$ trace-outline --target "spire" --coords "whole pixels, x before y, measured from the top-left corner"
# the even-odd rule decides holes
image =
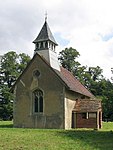
[[[44,41],[50,41],[54,43],[56,45],[58,45],[55,40],[49,27],[47,23],[47,13],[45,17],[45,22],[40,32],[37,37],[33,42],[34,43],[36,43]]]
[[[49,27],[47,23],[47,12],[45,15],[45,22],[42,28],[37,37],[33,42],[35,45],[35,46],[34,54],[37,53],[41,56],[43,56],[47,61],[50,65],[51,67],[59,71],[60,71],[60,68],[58,60],[56,51],[55,50],[56,46],[58,45],[55,40]]]

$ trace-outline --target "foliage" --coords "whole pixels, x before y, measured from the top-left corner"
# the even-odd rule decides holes
[[[113,83],[110,82],[110,80],[102,80],[100,84],[99,89],[101,90],[100,93],[102,96],[103,111],[103,117],[111,121],[113,121]]]
[[[13,107],[12,108],[13,100],[13,95],[10,91],[10,89],[22,71],[23,71],[30,59],[31,58],[27,55],[23,53],[18,55],[16,52],[12,51],[9,52],[5,54],[4,55],[1,60],[0,71],[0,85],[1,83],[0,92],[0,118],[5,120],[13,118],[12,117]]]
[[[10,150],[17,149],[17,150],[21,149],[28,150],[37,150],[35,149],[44,150],[69,150],[95,150],[105,150],[107,149],[111,150],[113,147],[113,123],[103,123],[103,129],[96,131],[92,129],[78,129],[68,130],[64,130],[58,129],[60,130],[52,129],[23,129],[11,128],[11,122],[6,122],[2,121],[1,123],[0,121],[0,149],[3,150],[5,149]]]
[[[59,59],[63,67],[67,68],[68,70],[72,72],[75,77],[87,88],[97,97],[102,99],[103,115],[103,119],[105,119],[113,121],[113,84],[110,80],[106,80],[104,76],[102,75],[103,71],[99,66],[95,67],[80,66],[82,65],[77,61],[75,60],[80,56],[79,52],[76,51],[78,50],[71,48],[66,48],[66,49],[61,51],[60,54]],[[113,73],[113,68],[112,71]]]
[[[68,70],[72,72],[75,72],[78,67],[80,64],[77,60],[76,62],[76,58],[77,58],[81,55],[79,53],[75,48],[74,50],[71,46],[68,50],[68,48],[65,48],[65,50],[62,50],[59,54],[59,58],[57,59],[59,59],[62,66]]]

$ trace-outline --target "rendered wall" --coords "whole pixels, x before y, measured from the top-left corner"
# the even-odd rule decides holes
[[[40,128],[64,128],[64,90],[63,92],[64,87],[62,83],[58,77],[48,66],[41,58],[37,55],[21,77],[20,79],[15,87],[15,92],[14,111],[14,126],[17,127],[21,127]],[[43,91],[44,105],[43,109],[43,113],[37,113],[37,114],[33,112],[33,91],[38,88],[41,89]],[[37,78],[36,79],[33,75],[33,70],[39,70],[40,74],[41,75]]]
[[[76,103],[76,99],[78,99],[82,96],[80,94],[66,90],[65,93],[66,91],[65,96],[65,129],[71,129],[72,127],[72,112],[74,107]]]
[[[68,90],[66,90],[65,93],[65,105],[64,103],[65,107],[65,129],[71,129],[72,127],[72,112],[74,107],[76,103],[77,98],[78,99],[82,99],[80,98],[84,96],[83,95],[78,93],[73,92]],[[85,97],[85,96],[83,97],[87,99],[89,97]],[[76,117],[74,121],[75,123],[76,121]]]

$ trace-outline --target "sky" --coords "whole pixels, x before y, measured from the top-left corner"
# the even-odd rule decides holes
[[[85,66],[92,67],[100,66],[103,70],[103,74],[108,80],[112,76],[111,72],[111,68],[113,67],[113,19],[113,0],[40,0],[42,1],[36,0],[0,0],[0,56],[12,50],[18,53],[26,53],[32,57],[33,55],[35,46],[32,42],[37,36],[43,25],[45,20],[45,13],[47,10],[47,20],[50,28],[59,46],[58,46],[56,50],[58,54],[62,50],[66,48],[72,47],[76,49],[80,54],[80,56],[78,60],[81,64]]]

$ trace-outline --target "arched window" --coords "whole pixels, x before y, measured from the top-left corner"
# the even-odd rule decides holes
[[[43,92],[40,90],[35,90],[34,93],[34,112],[37,113],[41,112],[42,114],[43,110]]]

